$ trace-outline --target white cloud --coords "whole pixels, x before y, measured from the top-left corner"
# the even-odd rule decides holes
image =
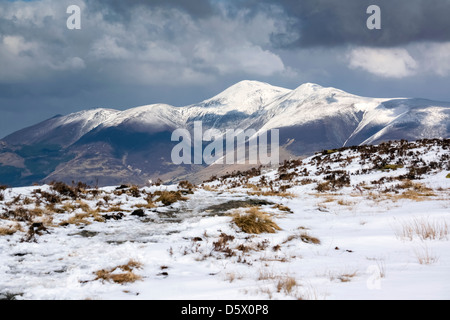
[[[3,41],[4,49],[6,50],[10,53],[14,55],[19,55],[27,51],[31,51],[36,49],[37,45],[30,42],[26,42],[24,38],[20,36],[4,36]]]
[[[349,61],[349,67],[353,69],[361,69],[378,76],[388,78],[402,78],[415,75],[419,66],[417,62],[409,53],[405,48],[377,48],[359,47],[351,50],[347,57]]]
[[[65,28],[67,16],[63,2],[53,7],[48,0],[16,4],[0,5],[5,12],[4,18],[16,27],[15,32],[23,37],[12,34],[3,34],[3,44],[0,31],[0,43],[9,55],[7,59],[9,74],[16,74],[17,79],[29,79],[49,76],[49,71],[56,72],[85,69],[87,73],[101,72],[106,82],[114,78],[129,84],[140,84],[157,83],[169,85],[200,83],[223,76],[235,74],[253,76],[287,75],[289,71],[280,57],[270,49],[271,36],[283,29],[284,25],[273,14],[265,13],[250,14],[244,10],[236,14],[229,15],[224,7],[220,6],[216,14],[198,19],[176,8],[164,7],[149,8],[136,6],[130,13],[131,19],[111,19],[106,11],[90,11],[82,0],[75,0],[82,9],[82,31],[69,31]]]
[[[422,57],[421,59],[425,70],[428,72],[444,77],[450,75],[450,42],[446,42],[444,43],[425,43],[419,45],[419,51]]]
[[[260,76],[268,76],[285,71],[285,67],[281,58],[273,53],[258,46],[253,45],[249,43],[235,44],[234,46],[223,48],[214,43],[207,41],[196,46],[194,53],[194,57],[199,60],[204,64],[218,70],[220,75],[226,75],[236,73],[245,73]]]

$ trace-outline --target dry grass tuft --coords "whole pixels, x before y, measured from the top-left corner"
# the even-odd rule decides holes
[[[295,278],[287,276],[280,279],[279,280],[277,284],[277,291],[280,292],[282,291],[286,294],[291,294],[294,288],[298,286],[297,282],[296,282]]]
[[[338,200],[338,205],[343,206],[353,206],[354,204],[353,202],[347,201],[340,199],[342,200]]]
[[[253,196],[262,197],[260,196],[273,197],[279,197],[283,198],[292,199],[296,197],[296,195],[292,193],[280,191],[274,191],[271,190],[267,191],[254,191],[256,192],[248,191],[247,193],[248,195]]]
[[[179,201],[185,201],[189,199],[187,198],[182,196],[181,192],[177,191],[178,192],[172,191],[162,191],[154,194],[160,195],[156,201],[157,202],[161,202],[166,206],[172,205],[173,204]]]
[[[423,247],[414,249],[414,252],[419,263],[419,264],[424,265],[430,265],[435,263],[438,262],[439,258],[432,252],[431,253],[430,249],[426,246]]]
[[[284,212],[293,213],[293,211],[288,207],[280,204],[276,204],[274,207],[274,208],[279,210],[280,211]]]
[[[22,226],[18,223],[15,224],[8,227],[1,227],[0,230],[0,236],[9,236],[13,235],[17,232],[19,231],[23,231],[23,230]]]
[[[436,196],[432,189],[420,183],[415,183],[410,180],[405,180],[402,184],[398,185],[398,189],[406,190],[398,195],[393,195],[393,200],[398,200],[405,199],[417,201],[422,201],[427,200],[427,197],[431,197]]]
[[[350,282],[355,276],[356,278],[357,273],[356,271],[352,273],[345,273],[338,276],[338,280],[341,282]]]
[[[344,283],[350,282],[352,279],[356,277],[358,273],[357,271],[349,272],[331,272],[331,270],[328,274],[330,281],[338,281]]]
[[[139,269],[143,266],[141,263],[134,260],[130,260],[127,264],[115,267],[111,269],[103,269],[96,272],[95,271],[96,277],[95,281],[100,280],[104,281],[113,282],[119,284],[133,283],[141,279],[141,277],[133,272],[135,269]],[[122,271],[121,273],[117,271]]]
[[[300,234],[300,239],[305,243],[319,245],[321,244],[321,241],[317,238],[310,235],[306,232],[304,232]]]
[[[91,224],[91,220],[90,222],[89,219],[93,219],[93,221],[98,222],[105,222],[105,220],[100,213],[99,209],[94,210],[86,203],[81,201],[77,201],[77,206],[76,204],[77,209],[79,209],[83,211],[82,213],[77,213],[73,216],[66,220],[60,223],[61,226],[66,226],[71,224],[76,225],[83,225],[81,224],[87,225]]]
[[[402,222],[400,230],[397,231],[396,234],[398,238],[413,240],[415,236],[422,240],[444,240],[448,238],[449,230],[448,223],[444,220],[431,220],[427,218],[415,218],[414,220]]]
[[[153,200],[153,196],[150,194],[144,199],[148,202],[144,204],[138,204],[134,207],[138,208],[142,208],[151,209],[157,207],[154,202]]]
[[[253,207],[248,209],[245,214],[234,214],[233,219],[234,224],[240,228],[243,232],[251,234],[271,233],[275,233],[276,231],[281,229],[270,217],[267,213],[263,212],[257,207]]]

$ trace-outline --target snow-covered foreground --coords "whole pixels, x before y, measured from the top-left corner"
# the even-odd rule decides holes
[[[216,179],[195,188],[186,184],[175,186],[154,186],[143,188],[118,188],[86,189],[82,187],[65,189],[60,185],[5,189],[0,204],[0,298],[33,299],[322,299],[450,299],[450,210],[449,145],[447,140],[413,144],[399,143],[380,148],[333,150],[302,161],[287,163],[278,170],[254,171]],[[256,223],[264,217],[276,223],[280,230],[269,233],[254,234],[237,225],[235,217],[248,215],[259,213]],[[169,202],[164,196],[176,196]]]

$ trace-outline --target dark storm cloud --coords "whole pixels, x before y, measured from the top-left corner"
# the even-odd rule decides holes
[[[387,47],[399,46],[422,41],[432,41],[439,42],[450,41],[450,0],[347,0],[343,1],[331,0],[279,0],[277,2],[292,20],[289,24],[289,32],[273,35],[273,41],[276,46],[283,47],[302,47],[356,45]],[[366,12],[369,5],[377,5],[381,8],[382,16],[382,30],[369,30],[366,26],[366,22],[369,16]],[[260,1],[249,0],[240,2],[250,8],[261,8]],[[275,1],[263,0],[268,4],[273,4]]]
[[[194,103],[210,97],[234,83],[246,79],[260,80],[276,85],[294,88],[305,82],[314,82],[369,96],[406,96],[417,95],[434,99],[449,100],[450,66],[450,0],[183,0],[74,0],[0,1],[0,136],[53,116],[95,107],[124,108],[158,102],[180,105]],[[382,11],[382,31],[370,31],[366,28],[367,6],[378,4]],[[82,8],[82,29],[74,31],[66,29],[67,7],[74,4]],[[403,74],[386,66],[404,64]],[[404,82],[391,77],[394,72],[396,76],[403,76]]]
[[[116,17],[131,18],[130,14],[131,10],[138,7],[153,8],[174,8],[182,10],[194,17],[205,17],[210,15],[215,11],[209,0],[88,0],[89,6],[92,8],[107,10]]]

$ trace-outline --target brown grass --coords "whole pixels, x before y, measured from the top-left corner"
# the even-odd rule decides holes
[[[260,270],[258,278],[259,281],[262,281],[273,280],[277,278],[277,274],[276,276],[273,272],[265,270]]]
[[[121,206],[118,205],[114,205],[109,207],[106,209],[102,211],[105,212],[121,212],[126,211],[122,209]]]
[[[293,213],[293,211],[288,207],[280,204],[276,204],[274,207],[274,208],[279,210],[283,212]]]
[[[1,227],[0,230],[0,236],[9,236],[13,235],[17,232],[19,231],[23,231],[23,230],[22,226],[18,223],[15,224],[8,227]]]
[[[344,273],[338,276],[338,280],[345,283],[346,282],[350,282],[355,276],[356,278],[357,273],[356,271],[352,273]]]
[[[240,228],[243,232],[251,234],[271,233],[275,233],[276,231],[281,229],[270,217],[267,213],[263,212],[257,207],[253,207],[248,209],[245,214],[237,214],[233,215],[233,220],[234,224]]]
[[[300,239],[305,243],[319,245],[321,244],[321,241],[317,238],[310,235],[306,232],[305,232],[300,235]]]
[[[313,236],[306,232],[303,232],[299,234],[294,234],[289,236],[283,243],[284,244],[285,244],[294,240],[299,239],[303,242],[309,244],[321,245],[321,241],[317,238]]]
[[[429,248],[426,246],[423,247],[414,249],[414,252],[419,263],[419,264],[424,265],[430,265],[437,262],[439,259],[435,254],[431,252]]]
[[[347,201],[340,199],[342,200],[338,200],[337,203],[341,206],[353,206],[354,204],[353,202]]]
[[[78,213],[68,219],[60,223],[61,226],[69,225],[83,225],[81,224],[88,225],[92,223],[87,219],[91,216],[87,213]]]
[[[398,238],[408,239],[412,241],[415,236],[422,240],[444,240],[448,238],[449,232],[449,228],[448,224],[446,220],[431,220],[427,218],[416,218],[409,221],[405,221],[401,223],[401,228],[396,233]]]
[[[331,272],[331,270],[328,274],[330,281],[337,281],[345,283],[350,281],[357,276],[358,272],[357,271],[349,272]]]
[[[67,213],[71,213],[77,209],[76,205],[72,203],[68,202],[64,203],[61,209],[65,211]]]
[[[187,198],[182,196],[181,192],[177,191],[178,192],[172,191],[162,191],[157,193],[159,196],[156,202],[161,202],[166,206],[172,205],[173,204],[179,201],[185,201],[189,199]]]
[[[130,260],[127,264],[115,267],[111,269],[103,269],[95,272],[96,278],[94,281],[100,280],[104,281],[113,282],[119,284],[133,283],[141,279],[141,277],[133,272],[135,269],[139,269],[143,266],[141,263],[134,260]],[[122,273],[117,273],[118,269],[122,271]]]
[[[318,184],[316,188],[317,191],[320,192],[324,192],[331,191],[332,189],[331,183],[329,181],[325,181],[327,182],[319,183]]]
[[[426,192],[426,193],[413,190],[407,190],[401,194],[392,197],[393,200],[401,200],[405,199],[408,200],[412,200],[418,202],[424,201],[428,200],[428,196],[429,197],[437,196],[434,193],[430,192]]]
[[[258,196],[258,197],[262,196],[266,196],[270,197],[270,196],[274,197],[278,197],[291,199],[296,197],[293,193],[278,191],[260,191],[252,192],[250,191],[246,193],[251,196]]]
[[[277,291],[279,292],[284,291],[285,294],[291,294],[294,288],[298,286],[297,282],[296,282],[295,278],[287,276],[280,279],[279,280],[277,284]]]
[[[393,200],[397,200],[406,199],[417,201],[422,201],[427,200],[427,196],[428,197],[436,196],[432,189],[420,183],[416,183],[410,180],[406,180],[401,184],[396,187],[405,191],[398,195],[392,195]]]
[[[217,191],[217,188],[209,186],[210,185],[205,185],[202,187],[204,191],[207,191],[212,192]]]
[[[258,186],[254,184],[247,183],[244,187],[247,189],[251,189],[256,192],[260,192],[261,190],[262,189]]]
[[[76,213],[75,215],[64,221],[60,223],[61,226],[65,226],[70,224],[77,225],[83,225],[81,224],[87,225],[91,224],[91,221],[87,220],[89,219],[93,219],[93,221],[98,222],[105,222],[105,220],[101,215],[98,209],[94,210],[86,203],[85,203],[81,201],[77,201],[77,208],[85,212],[80,213]]]
[[[148,202],[144,204],[137,204],[136,207],[138,208],[142,208],[151,209],[156,207],[156,206],[153,200],[153,196],[151,195],[149,195],[144,199]]]

